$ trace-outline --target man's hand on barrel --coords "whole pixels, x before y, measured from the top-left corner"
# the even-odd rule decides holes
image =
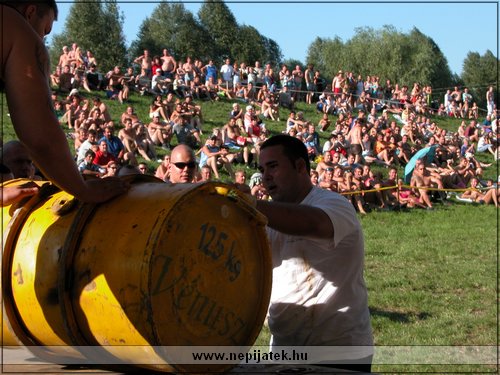
[[[36,184],[26,184],[24,185],[14,186],[10,186],[2,187],[0,192],[1,194],[1,206],[7,206],[16,203],[26,197],[34,195],[38,192],[39,188]]]

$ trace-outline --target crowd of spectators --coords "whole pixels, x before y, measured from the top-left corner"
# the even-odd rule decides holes
[[[118,65],[104,75],[97,71],[97,62],[90,51],[83,52],[73,43],[71,50],[65,46],[51,79],[52,84],[65,99],[54,96],[55,109],[61,122],[74,131],[76,161],[82,173],[103,177],[114,174],[121,165],[132,165],[140,174],[148,169],[146,164],[139,168],[138,158],[160,163],[154,175],[168,181],[171,166],[169,151],[173,140],[194,150],[198,165],[195,180],[220,179],[220,168],[225,169],[231,180],[260,199],[268,199],[258,172],[253,174],[247,187],[245,181],[250,168],[258,168],[259,147],[270,135],[265,122],[280,122],[280,115],[285,111],[287,115],[282,132],[303,140],[315,169],[310,173],[314,185],[344,194],[362,215],[372,208],[390,209],[405,206],[431,209],[437,200],[445,202],[455,190],[460,200],[497,204],[498,189],[487,189],[496,186],[496,181],[483,180],[483,170],[499,159],[496,106],[492,86],[486,95],[488,106],[484,118],[468,89],[456,87],[446,92],[441,103],[434,95],[431,87],[415,83],[412,88],[389,81],[381,82],[378,76],[363,76],[339,70],[330,85],[310,63],[304,72],[299,65],[291,68],[284,65],[275,73],[270,63],[262,66],[258,60],[251,66],[226,59],[220,68],[210,59],[206,65],[200,60],[177,61],[165,48],[161,56],[151,56],[148,50],[134,60],[135,66],[127,67],[124,74]],[[105,90],[108,99],[126,103],[131,92],[152,97],[148,120],[143,122],[129,103],[117,121],[113,120],[105,103],[96,96],[91,102],[78,94],[81,89],[91,92]],[[227,118],[203,137],[203,111],[199,101],[217,102],[223,98],[234,103]],[[322,116],[318,124],[304,117],[304,113],[295,109],[298,100],[310,105]],[[441,116],[460,118],[462,122],[455,132],[443,129],[435,121]],[[411,158],[424,147],[433,150],[429,157],[415,161]],[[477,160],[477,153],[491,154],[491,163]],[[162,147],[168,154],[162,159],[158,158],[156,147]],[[398,172],[409,164],[410,172],[398,176]],[[383,168],[388,169],[388,176],[384,178]],[[234,170],[235,162],[243,165]]]

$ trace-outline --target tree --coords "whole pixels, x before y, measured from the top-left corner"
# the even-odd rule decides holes
[[[235,43],[241,31],[234,16],[225,3],[221,0],[205,0],[198,12],[198,17],[202,26],[207,32],[214,44],[212,52],[212,57],[215,61],[219,61],[227,57],[232,57],[236,58]]]
[[[334,39],[324,39],[318,38],[309,46],[307,61],[313,64],[322,71],[325,77],[332,78],[339,69],[352,72],[356,75],[374,75],[379,77],[381,81],[389,79],[402,85],[412,85],[415,81],[425,85],[429,84],[434,87],[445,87],[450,85],[452,81],[452,76],[446,59],[434,41],[415,28],[408,34],[399,33],[393,26],[385,26],[379,30],[368,27],[355,29],[355,35],[344,44],[338,37]]]
[[[488,49],[482,57],[478,52],[469,52],[464,60],[461,78],[465,86],[467,86],[474,99],[480,108],[486,108],[486,100],[485,96],[487,90],[490,85],[498,87],[498,73],[499,59],[496,58],[490,50]]]
[[[244,25],[239,28],[238,37],[235,41],[232,48],[234,52],[232,56],[235,60],[243,62],[252,63],[258,60],[262,62],[266,52],[264,44],[264,40],[258,30],[251,26]]]
[[[100,0],[86,0],[84,1],[76,0],[71,7],[62,33],[54,36],[50,48],[49,47],[52,65],[56,65],[63,45],[71,46],[72,43],[77,43],[83,51],[90,50],[92,51],[99,65],[98,68],[101,72],[106,72],[116,65],[124,66],[126,63],[126,53],[125,38],[123,32],[123,16],[119,11],[116,0],[111,0],[104,2]]]
[[[344,44],[340,38],[336,37],[333,39],[323,39],[318,37],[308,48],[307,63],[312,63],[317,71],[318,69],[329,82],[334,77],[339,69],[347,69],[344,63],[344,59],[343,57],[345,48]]]
[[[151,55],[161,55],[163,49],[168,48],[170,54],[177,59],[184,59],[188,56],[195,58],[207,59],[212,51],[213,42],[207,33],[190,12],[186,9],[182,3],[172,3],[162,2],[156,7],[151,16],[145,19],[140,27],[137,40],[133,41],[129,50],[130,59],[142,55],[144,49],[150,50]]]

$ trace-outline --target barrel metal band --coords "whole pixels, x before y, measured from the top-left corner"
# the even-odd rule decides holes
[[[35,195],[14,212],[3,234],[4,241],[3,245],[2,264],[2,291],[3,305],[7,316],[8,322],[14,333],[23,345],[33,347],[42,345],[28,330],[22,320],[14,300],[14,295],[11,282],[12,272],[12,265],[15,248],[21,229],[29,216],[33,212],[34,208],[44,201],[51,195],[60,190],[57,187],[48,183],[41,186],[37,195]]]

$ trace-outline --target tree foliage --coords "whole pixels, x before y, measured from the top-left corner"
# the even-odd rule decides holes
[[[104,72],[109,70],[115,65],[123,66],[126,62],[126,51],[125,38],[123,32],[123,16],[119,11],[116,0],[109,0],[105,1],[97,0],[88,0],[82,1],[78,0],[73,3],[70,9],[65,25],[64,31],[60,34],[54,36],[50,48],[51,60],[53,65],[57,64],[60,53],[61,54],[63,45],[67,45],[70,47],[72,43],[76,43],[81,47],[82,51],[91,50],[96,58],[99,65],[99,70]]]
[[[198,12],[198,17],[202,26],[207,32],[214,44],[212,48],[212,58],[217,61],[229,56],[235,56],[235,40],[240,30],[236,20],[233,14],[224,2],[220,0],[205,0]]]
[[[196,20],[191,12],[185,9],[183,3],[173,3],[161,2],[155,9],[150,17],[146,18],[140,28],[137,39],[132,42],[130,49],[130,56],[131,60],[135,57],[142,55],[144,49],[149,49],[151,55],[161,55],[163,49],[167,48],[170,54],[177,59],[185,59],[187,56],[204,58],[208,57],[210,51],[209,46],[213,44],[212,41],[203,28]]]
[[[490,85],[498,87],[498,68],[500,60],[496,58],[490,50],[487,50],[483,56],[476,52],[469,52],[464,61],[463,64],[462,78],[464,85],[468,87],[470,92],[480,108],[486,108],[486,100],[485,96],[487,90]]]
[[[370,27],[355,28],[355,35],[345,43],[339,38],[329,39],[317,38],[308,48],[307,63],[312,63],[323,73],[325,77],[332,78],[338,70],[351,71],[362,76],[371,75],[379,76],[383,80],[388,79],[401,84],[412,85],[414,81],[425,85],[429,84],[435,87],[445,87],[450,85],[452,81],[452,76],[446,59],[434,41],[415,28],[408,34],[399,33],[393,26],[386,25],[381,30],[376,30]]]
[[[144,49],[149,49],[152,55],[161,54],[162,48],[168,48],[171,54],[177,59],[183,60],[188,56],[206,61],[210,58],[217,63],[228,57],[233,60],[242,61],[253,64],[257,60],[264,62],[279,62],[282,56],[279,45],[273,40],[261,35],[258,30],[251,26],[244,25],[240,26],[232,13],[222,0],[206,0],[200,8],[197,18],[180,3],[160,2],[150,17],[142,23],[136,40],[132,42],[130,49],[130,59],[142,55]]]

